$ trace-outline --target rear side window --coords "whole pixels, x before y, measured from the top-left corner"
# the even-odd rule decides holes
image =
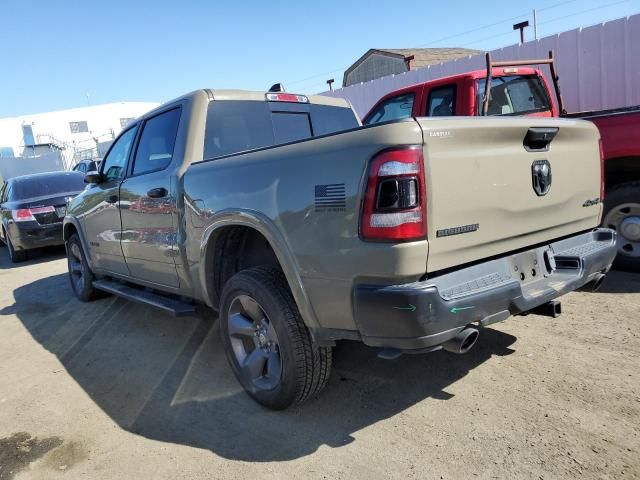
[[[83,190],[85,186],[84,183],[84,177],[81,173],[75,172],[68,172],[57,175],[50,175],[42,176],[38,175],[31,177],[15,180],[13,189],[12,200],[23,200],[31,198],[68,194],[74,194]]]
[[[434,88],[429,92],[427,108],[427,116],[451,116],[455,115],[455,105],[456,89],[454,84],[446,86]]]
[[[181,113],[181,108],[176,108],[153,117],[146,121],[139,141],[134,161],[133,170],[134,175],[142,174],[154,171],[163,170],[170,164],[173,157],[174,149]]]
[[[364,121],[365,124],[372,124],[389,121],[402,119],[411,117],[415,96],[414,92],[393,97],[378,105]]]

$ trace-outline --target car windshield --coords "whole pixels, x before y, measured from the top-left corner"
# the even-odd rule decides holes
[[[78,172],[67,172],[56,175],[37,175],[20,179],[16,179],[13,191],[13,200],[22,200],[31,198],[52,196],[69,193],[76,193],[84,189],[84,176]]]
[[[488,115],[514,115],[539,112],[550,110],[550,101],[547,91],[539,77],[535,75],[526,76],[518,75],[510,75],[512,76],[493,77],[491,81],[490,97],[488,111]],[[482,114],[482,106],[486,83],[486,78],[477,80],[477,96],[478,114]]]

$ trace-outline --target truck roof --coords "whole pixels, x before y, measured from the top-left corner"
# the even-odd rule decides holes
[[[253,91],[234,89],[198,89],[170,100],[147,112],[136,119],[137,120],[150,117],[163,110],[166,105],[185,99],[189,99],[195,96],[204,95],[208,96],[210,100],[219,100],[266,101],[266,93],[276,93],[274,92]],[[336,107],[352,109],[351,103],[341,97],[333,97],[318,95],[304,95],[308,99],[310,104],[331,106]],[[303,95],[303,94],[288,92],[276,92],[297,95]]]
[[[205,91],[211,92],[214,100],[240,100],[261,101],[265,101],[265,95],[270,92],[241,90],[231,89],[206,89]],[[294,92],[276,92],[279,93],[287,93],[300,95],[304,95],[309,99],[309,103],[323,105],[350,108],[350,104],[344,99],[337,97],[333,97],[318,95],[307,95]]]
[[[433,85],[452,83],[464,78],[479,79],[486,77],[486,69],[481,69],[462,73],[420,82],[413,84],[391,91],[376,102],[376,106],[382,100],[395,95],[410,91],[420,86],[428,84]],[[537,75],[542,76],[542,72],[539,69],[527,67],[497,67],[492,69],[492,77],[498,77],[516,75]]]

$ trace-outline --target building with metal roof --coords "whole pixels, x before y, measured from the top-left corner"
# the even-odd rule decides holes
[[[442,63],[459,58],[467,57],[483,53],[477,50],[462,48],[417,48],[415,49],[370,49],[345,71],[342,86],[344,87],[363,82],[367,82],[382,77],[394,74],[398,74],[430,65]]]

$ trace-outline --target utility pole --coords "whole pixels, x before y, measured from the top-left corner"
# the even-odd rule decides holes
[[[87,106],[88,106],[92,105],[90,103],[90,94],[91,93],[87,92],[86,93]]]
[[[534,35],[534,39],[536,40],[538,39],[537,22],[537,13],[536,9],[533,9],[533,17]]]
[[[520,32],[520,44],[524,44],[524,28],[528,27],[530,22],[526,21],[525,22],[521,22],[513,25],[513,30],[519,30]]]
[[[332,79],[327,80],[326,82],[329,86],[331,92],[333,92],[333,88],[332,85],[334,82],[336,80],[332,78]]]

